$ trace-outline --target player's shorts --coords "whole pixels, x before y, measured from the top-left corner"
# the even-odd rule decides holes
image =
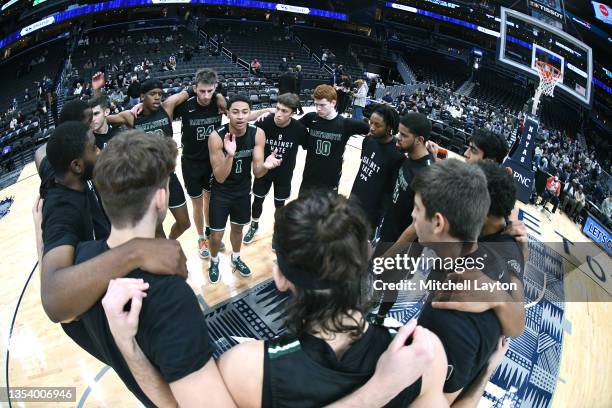
[[[181,184],[175,172],[170,175],[169,188],[169,202],[168,206],[170,209],[177,208],[185,205],[186,201],[182,185]]]
[[[264,198],[268,193],[273,184],[274,186],[274,199],[278,201],[284,201],[289,199],[291,192],[291,180],[282,180],[277,177],[269,177],[267,174],[260,178],[256,178],[253,184],[253,195],[260,198]]]
[[[224,231],[229,216],[231,224],[244,225],[250,224],[251,216],[251,198],[250,193],[239,195],[230,194],[225,192],[221,192],[213,190],[210,197],[209,210],[210,229],[213,231]]]
[[[183,178],[188,195],[192,198],[198,198],[202,196],[203,191],[210,192],[211,178],[213,173],[212,171],[212,167],[209,160],[195,160],[183,157],[182,156],[181,161],[182,172]]]

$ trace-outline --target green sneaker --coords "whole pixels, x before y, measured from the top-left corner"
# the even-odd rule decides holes
[[[210,283],[215,284],[219,282],[220,280],[219,262],[214,262],[212,260],[208,271],[208,278],[210,282]]]
[[[253,240],[258,230],[258,224],[252,222],[250,225],[249,229],[243,238],[243,243],[248,244],[249,244],[254,241]]]
[[[236,271],[237,270],[243,278],[244,277],[248,277],[252,274],[249,268],[239,257],[235,259],[232,256],[231,263],[231,264],[233,268],[232,273]]]

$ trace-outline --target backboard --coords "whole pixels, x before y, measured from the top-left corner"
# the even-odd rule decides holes
[[[591,48],[579,40],[561,30],[525,14],[506,8],[501,8],[500,42],[498,49],[498,61],[537,77],[536,61],[543,61],[552,65],[561,71],[564,79],[556,86],[561,90],[586,106],[590,106],[592,87],[592,52]]]

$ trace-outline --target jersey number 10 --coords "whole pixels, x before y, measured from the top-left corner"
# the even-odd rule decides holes
[[[316,143],[316,154],[325,156],[329,156],[331,151],[331,141],[317,140]]]

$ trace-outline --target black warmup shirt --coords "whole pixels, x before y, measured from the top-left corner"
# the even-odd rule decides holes
[[[363,141],[361,156],[361,164],[353,185],[350,197],[358,199],[370,222],[372,228],[376,228],[385,212],[385,205],[388,205],[398,170],[405,159],[405,155],[397,148],[394,140],[384,144],[379,143],[374,137],[366,136]]]
[[[248,123],[245,135],[236,138],[236,151],[233,159],[232,168],[228,176],[223,183],[219,183],[214,176],[211,183],[212,191],[227,193],[237,196],[248,195],[251,189],[251,175],[252,157],[254,148],[257,129],[254,125]],[[226,134],[229,133],[229,123],[216,130],[216,131],[222,142]]]
[[[103,134],[94,132],[96,146],[101,150],[103,150],[111,139],[119,133],[121,132],[121,128],[110,125],[108,125],[108,129],[107,133]]]
[[[148,359],[167,383],[171,383],[199,370],[211,359],[214,350],[211,344],[205,320],[196,297],[189,285],[179,276],[155,275],[136,270],[127,275],[128,278],[142,279],[150,285],[140,313],[136,341]],[[113,368],[130,391],[147,407],[155,406],[146,396],[132,375],[111,334],[103,307],[100,300],[76,321],[63,325],[66,332],[74,341],[99,360]],[[82,263],[104,252],[109,249],[105,241],[91,241],[79,244],[76,254],[76,263]],[[205,390],[196,390],[193,392],[205,392]]]
[[[434,157],[430,154],[427,155],[417,160],[406,158],[400,168],[396,178],[394,188],[382,226],[381,231],[381,242],[396,242],[401,234],[412,222],[411,214],[414,206],[414,192],[411,188],[410,185],[414,177],[425,168],[435,162]]]
[[[146,116],[142,115],[134,120],[134,128],[139,129],[147,133],[152,133],[159,134],[163,136],[171,137],[173,136],[172,121],[162,105],[158,110]]]
[[[448,363],[447,379],[444,386],[444,393],[452,393],[470,385],[487,363],[489,358],[495,350],[502,332],[500,323],[494,311],[490,310],[482,313],[471,313],[452,310],[434,309],[431,305],[432,292],[418,319],[419,324],[435,333],[440,339],[446,352]],[[484,261],[484,267],[483,272],[492,280],[506,283],[510,282],[510,276],[506,263],[498,253],[485,245],[479,244],[479,248],[468,257],[475,259],[481,257]],[[444,281],[446,273],[439,271],[431,271],[429,278]],[[472,285],[472,293],[478,299],[478,293]]]
[[[78,243],[91,240],[103,240],[107,238],[110,232],[110,223],[103,211],[102,207],[90,181],[85,187],[83,192],[68,188],[54,181],[50,181],[50,186],[46,191],[45,200],[43,206],[42,217],[43,255],[58,246],[69,245],[76,248]]]
[[[273,115],[269,115],[261,122],[255,124],[265,132],[266,142],[264,149],[264,158],[268,157],[275,148],[277,151],[277,158],[282,159],[282,162],[280,166],[267,172],[266,175],[278,180],[291,180],[296,163],[296,158],[298,150],[298,146],[305,144],[307,136],[307,129],[298,121],[292,118],[288,126],[281,128],[275,124]]]
[[[287,335],[274,339],[265,341],[264,352],[264,381],[262,395],[262,407],[321,407],[340,399],[354,391],[367,382],[374,373],[378,359],[387,348],[396,332],[381,326],[371,325],[361,338],[354,342],[339,360],[331,347],[323,340],[308,334],[299,339],[295,336]],[[420,395],[422,379],[418,380],[395,397],[387,406],[392,407],[406,407]]]
[[[213,131],[222,126],[222,115],[218,113],[218,107],[215,94],[208,106],[203,106],[198,103],[196,96],[192,97],[180,105],[175,110],[175,118],[182,117],[182,135],[181,142],[183,147],[182,152],[182,156],[192,160],[209,161],[208,137]]]
[[[345,147],[350,137],[356,134],[362,135],[369,133],[369,126],[364,122],[345,118],[339,114],[333,120],[327,120],[320,117],[313,111],[303,116],[299,121],[309,129],[309,136],[306,143],[307,154],[301,187],[300,191],[319,188],[331,190],[338,187],[341,174]]]

